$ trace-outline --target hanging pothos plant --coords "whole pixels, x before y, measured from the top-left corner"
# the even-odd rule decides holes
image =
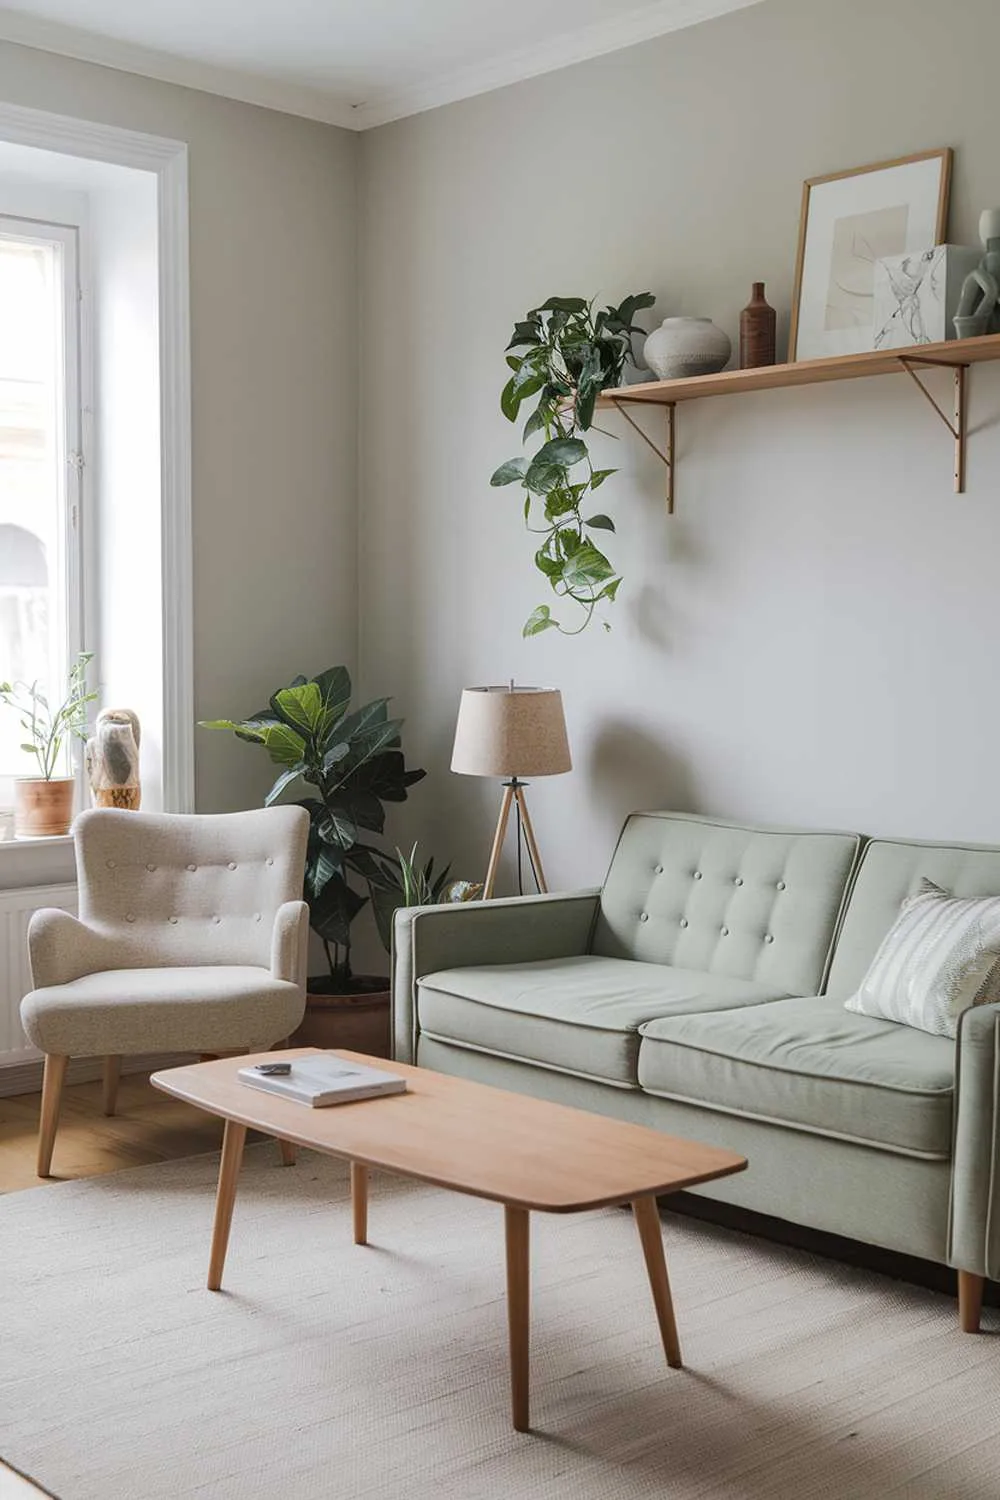
[[[528,530],[544,538],[535,553],[535,562],[559,599],[569,599],[584,611],[581,623],[569,629],[552,616],[550,605],[539,605],[526,622],[522,633],[529,637],[555,627],[565,634],[578,634],[589,624],[599,603],[614,600],[622,579],[594,540],[594,532],[615,531],[613,520],[604,512],[589,513],[591,496],[615,470],[594,468],[582,433],[591,428],[598,394],[620,383],[634,332],[644,332],[631,321],[637,311],[654,305],[652,293],[640,293],[599,311],[585,299],[553,297],[515,324],[506,358],[512,374],[501,395],[501,410],[512,423],[518,419],[522,404],[535,394],[539,398],[523,429],[525,444],[537,434],[545,438],[533,454],[508,459],[491,477],[493,487],[519,483],[525,492],[524,515]]]

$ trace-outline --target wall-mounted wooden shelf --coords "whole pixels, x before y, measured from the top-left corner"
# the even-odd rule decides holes
[[[905,373],[911,377],[951,433],[955,448],[954,480],[956,493],[964,492],[967,425],[967,369],[972,364],[1000,359],[1000,333],[976,338],[921,345],[910,348],[867,352],[786,364],[621,387],[603,392],[598,405],[619,410],[668,466],[667,501],[668,513],[674,509],[675,408],[677,403],[702,398],[876,376]],[[627,408],[635,404],[666,407],[668,423],[666,451],[662,450],[636,422]],[[953,370],[953,406],[949,414],[921,382],[918,371],[941,367]]]

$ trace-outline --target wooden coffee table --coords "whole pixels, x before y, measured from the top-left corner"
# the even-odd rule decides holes
[[[570,1213],[631,1202],[668,1365],[679,1369],[681,1358],[655,1198],[745,1169],[746,1159],[733,1153],[674,1137],[650,1129],[424,1069],[341,1051],[337,1055],[388,1069],[407,1078],[408,1093],[315,1110],[239,1083],[237,1069],[257,1061],[274,1061],[274,1053],[235,1057],[167,1070],[153,1075],[153,1085],[225,1120],[207,1287],[220,1289],[247,1128],[350,1161],[354,1242],[367,1244],[367,1170],[374,1167],[503,1204],[505,1217],[507,1301],[513,1426],[521,1432],[529,1429],[529,1212]],[[283,1052],[285,1058],[309,1055],[315,1048]]]

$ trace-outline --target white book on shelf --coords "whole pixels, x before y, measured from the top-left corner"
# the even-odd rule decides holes
[[[406,1082],[404,1077],[329,1053],[323,1053],[290,1060],[290,1073],[281,1075],[262,1073],[254,1066],[247,1066],[237,1070],[240,1081],[248,1086],[314,1107],[320,1107],[406,1092]],[[273,1062],[281,1062],[279,1053]]]

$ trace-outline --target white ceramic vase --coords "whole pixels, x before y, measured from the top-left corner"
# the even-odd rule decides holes
[[[732,351],[731,340],[706,317],[667,317],[646,339],[643,354],[646,363],[660,379],[683,378],[719,372],[728,364]]]

